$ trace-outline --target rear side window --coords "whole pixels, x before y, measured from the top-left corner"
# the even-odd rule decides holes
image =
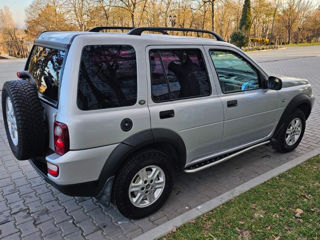
[[[126,45],[100,45],[98,46],[87,46],[83,48],[80,66],[78,89],[78,96],[77,101],[78,107],[82,110],[90,110],[120,107],[134,105],[137,100],[137,79],[136,56],[134,48]]]
[[[198,49],[160,49],[156,50],[151,50],[150,53],[151,78],[152,86],[152,97],[154,102],[159,102],[182,99],[186,98],[206,96],[210,95],[211,91],[210,81],[207,72],[204,60],[201,51]]]
[[[58,95],[59,87],[61,79],[63,64],[65,56],[65,51],[56,49],[49,48],[45,47],[35,46],[33,50],[29,61],[28,70],[33,77],[36,83],[39,93],[45,98],[49,100],[57,103],[58,99]]]

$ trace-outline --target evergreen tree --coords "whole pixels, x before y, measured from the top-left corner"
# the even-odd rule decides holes
[[[251,26],[251,11],[250,0],[245,0],[242,11],[242,14],[240,22],[240,30],[246,32],[248,34],[249,34]]]

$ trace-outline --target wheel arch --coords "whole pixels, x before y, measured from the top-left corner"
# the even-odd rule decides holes
[[[171,130],[158,128],[159,129],[151,129],[140,132],[133,135],[121,142],[111,153],[103,167],[99,177],[99,188],[101,191],[104,186],[106,181],[111,177],[115,176],[121,167],[127,160],[131,155],[148,148],[154,148],[165,152],[172,157],[173,163],[177,170],[181,170],[184,168],[186,161],[186,148],[184,142],[180,136],[175,132]]]
[[[274,137],[276,137],[280,129],[286,121],[289,116],[297,109],[299,109],[305,114],[306,120],[310,115],[312,107],[312,102],[311,98],[307,95],[303,93],[301,93],[293,98],[289,103],[282,114],[280,119],[275,130],[273,138]]]

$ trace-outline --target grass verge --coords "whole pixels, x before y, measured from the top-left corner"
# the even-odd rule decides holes
[[[260,185],[237,197],[206,214],[174,230],[162,239],[244,239],[320,239],[320,156],[317,156],[294,168]]]
[[[320,42],[315,42],[311,43],[295,43],[283,45],[279,45],[279,47],[285,47],[300,46],[311,46],[320,45]]]

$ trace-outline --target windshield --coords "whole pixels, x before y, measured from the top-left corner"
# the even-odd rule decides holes
[[[52,102],[57,103],[58,101],[58,95],[59,87],[61,79],[63,64],[65,56],[65,51],[63,50],[54,49],[45,47],[35,46],[32,51],[31,56],[29,61],[28,70],[35,80],[38,90],[41,96]]]

